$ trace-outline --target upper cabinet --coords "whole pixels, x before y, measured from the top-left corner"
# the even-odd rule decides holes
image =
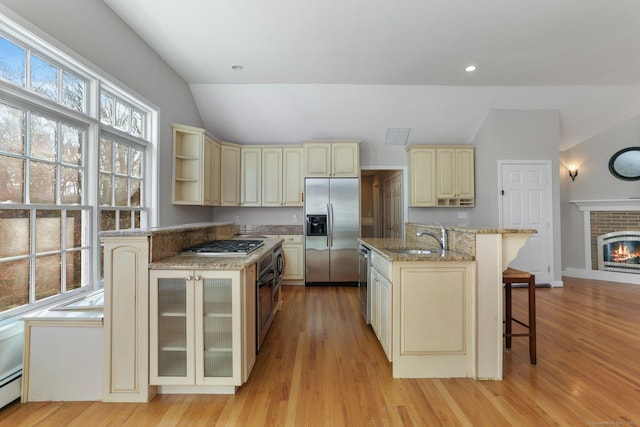
[[[462,206],[469,207],[474,206],[474,152],[473,148],[467,147],[443,147],[436,150],[437,160],[436,172],[437,192],[438,206]]]
[[[241,155],[240,145],[223,142],[221,146],[220,184],[221,188],[221,200],[220,205],[225,206],[236,206],[240,205],[240,187],[241,181],[240,177]]]
[[[304,183],[303,164],[303,148],[299,146],[294,147],[283,147],[283,201],[282,206],[303,206],[303,188]]]
[[[303,206],[303,162],[302,158],[303,152],[301,146],[241,146],[241,196],[241,206],[258,206],[269,207],[292,206]]]
[[[241,206],[261,206],[261,182],[262,148],[255,146],[241,146]]]
[[[426,146],[409,146],[410,207],[473,207],[475,202],[474,181],[474,148],[467,146]]]
[[[410,147],[409,152],[409,184],[410,200],[409,205],[413,207],[430,207],[436,205],[436,186],[435,182],[436,174],[436,149],[431,147]]]
[[[208,205],[212,206],[220,204],[220,181],[219,177],[220,159],[220,144],[208,135],[203,129],[177,124],[172,124],[173,136],[172,203],[177,204],[202,205]]]
[[[217,206],[232,206],[240,204],[240,146],[236,144],[215,141],[204,129],[178,124],[172,124],[173,132],[172,203],[177,204]]]
[[[359,177],[359,141],[317,141],[307,141],[303,143],[304,154],[305,174],[306,177]]]
[[[262,206],[282,206],[283,198],[283,147],[264,147],[262,150],[262,188],[261,192],[262,200]]]

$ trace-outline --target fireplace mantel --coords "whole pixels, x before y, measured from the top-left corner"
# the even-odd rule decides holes
[[[619,199],[597,200],[572,200],[570,203],[576,204],[581,211],[635,211],[640,210],[640,198],[632,198],[628,199]]]

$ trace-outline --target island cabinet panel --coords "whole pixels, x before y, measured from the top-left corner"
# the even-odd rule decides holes
[[[394,263],[393,298],[393,377],[398,378],[432,378],[475,377],[475,262],[436,262],[412,263]]]
[[[419,271],[405,271],[403,279],[402,321],[424,325],[424,328],[406,329],[400,340],[400,354],[427,354],[436,353],[465,354],[465,295],[463,271],[448,271],[427,273]],[[435,305],[434,301],[442,301],[448,303]],[[427,305],[429,309],[425,310],[425,301],[433,302]]]
[[[133,238],[103,238],[104,246],[104,361],[103,384],[103,402],[148,402],[155,394],[155,388],[148,385],[148,278],[149,245],[147,237]]]
[[[392,263],[379,254],[375,251],[370,251],[371,263],[371,281],[370,286],[372,310],[371,313],[371,325],[390,363],[393,359],[392,346],[392,320],[391,316],[392,310],[392,284],[390,280],[392,275]]]

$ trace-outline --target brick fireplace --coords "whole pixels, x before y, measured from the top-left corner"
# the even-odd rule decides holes
[[[590,214],[591,265],[593,270],[599,269],[598,265],[602,265],[602,260],[598,258],[598,254],[601,253],[598,242],[598,237],[612,232],[635,231],[640,231],[640,210],[638,211],[591,211]]]
[[[636,284],[640,284],[640,275],[635,268],[627,269],[628,265],[621,266],[605,267],[601,261],[599,269],[598,264],[604,250],[613,248],[612,246],[598,249],[598,237],[601,236],[601,241],[609,233],[636,231],[640,231],[640,198],[630,198],[628,199],[591,200],[572,200],[571,203],[576,205],[583,214],[584,226],[584,269],[576,268],[566,268],[565,272],[568,276]],[[630,233],[621,233],[625,236]],[[632,248],[637,247],[633,243]],[[629,263],[635,262],[632,259]]]

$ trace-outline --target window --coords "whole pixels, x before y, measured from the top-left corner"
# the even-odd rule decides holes
[[[100,139],[99,160],[99,197],[101,230],[110,230],[136,228],[140,227],[142,209],[141,202],[143,189],[143,165],[144,151],[109,138],[104,137]]]
[[[83,290],[92,290],[101,287],[101,251],[97,231],[136,228],[147,225],[150,205],[148,167],[152,142],[149,137],[157,112],[146,103],[101,77],[96,71],[85,68],[75,60],[67,57],[7,20],[12,35],[0,33],[0,321],[46,304],[52,303]],[[99,97],[93,96],[90,87],[99,87]]]

